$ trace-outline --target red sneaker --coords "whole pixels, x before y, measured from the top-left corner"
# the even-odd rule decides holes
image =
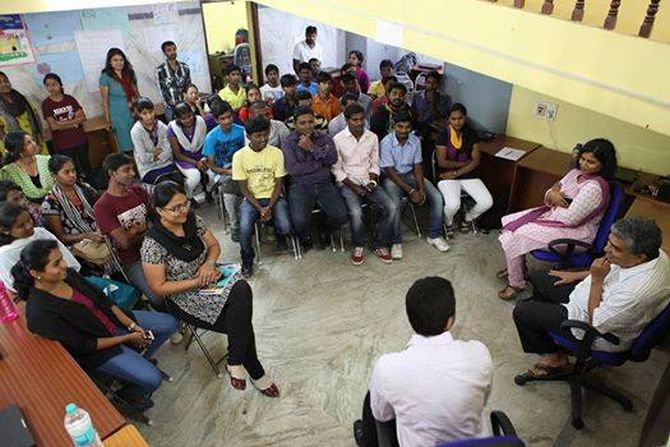
[[[385,247],[382,247],[375,249],[374,252],[381,261],[386,264],[390,264],[394,261],[393,260],[392,256],[389,250]]]
[[[351,261],[354,266],[358,266],[362,264],[363,264],[364,260],[364,254],[363,256],[364,248],[362,247],[355,247],[352,253],[351,257]]]

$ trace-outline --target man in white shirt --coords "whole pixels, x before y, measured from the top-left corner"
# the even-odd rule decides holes
[[[395,216],[398,210],[395,204],[379,184],[379,145],[377,137],[365,127],[365,115],[363,107],[356,102],[347,106],[344,113],[348,126],[333,138],[338,155],[337,162],[332,166],[331,170],[340,187],[348,209],[354,246],[351,258],[352,265],[358,266],[364,263],[363,253],[366,242],[366,230],[364,222],[362,205],[366,203],[376,209],[377,222],[373,245],[374,252],[383,263],[388,264],[393,262],[390,251],[387,246]]]
[[[627,218],[616,222],[612,227],[605,250],[605,256],[594,261],[589,270],[581,272],[550,271],[546,274],[531,274],[534,292],[533,299],[517,304],[513,314],[524,352],[542,354],[542,361],[525,373],[533,377],[546,377],[563,374],[569,368],[567,357],[554,343],[546,331],[561,332],[560,326],[563,321],[570,319],[588,323],[601,333],[610,333],[619,338],[620,344],[614,345],[602,339],[596,339],[593,349],[611,352],[626,351],[649,323],[670,304],[670,262],[666,253],[660,249],[662,238],[661,231],[654,221],[649,219]],[[581,331],[575,330],[565,336],[581,338]]]
[[[307,26],[305,32],[305,40],[299,42],[295,45],[293,53],[293,67],[296,74],[298,74],[298,65],[302,62],[308,62],[313,58],[323,62],[323,49],[316,41],[318,32],[316,26]]]
[[[446,442],[469,438],[486,436],[488,431],[482,413],[490,391],[493,367],[491,357],[485,345],[478,341],[456,341],[450,332],[455,320],[455,300],[452,284],[442,277],[426,277],[415,282],[406,294],[406,308],[409,321],[416,334],[412,336],[404,351],[382,355],[375,365],[363,409],[363,419],[354,423],[354,434],[358,445],[369,447],[378,446],[374,422],[382,423],[386,431],[393,432],[394,425],[400,447],[433,446]]]

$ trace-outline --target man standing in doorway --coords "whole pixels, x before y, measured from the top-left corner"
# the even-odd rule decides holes
[[[305,40],[299,42],[295,45],[293,53],[293,69],[297,75],[299,72],[299,64],[302,62],[308,62],[313,58],[323,62],[323,48],[316,42],[317,36],[317,28],[311,25],[305,28]]]
[[[165,102],[166,106],[165,114],[168,120],[172,120],[174,116],[173,110],[176,104],[183,101],[183,94],[186,87],[191,84],[190,70],[187,64],[177,60],[177,45],[172,41],[166,41],[161,44],[161,49],[167,60],[157,67],[156,73],[159,89]]]

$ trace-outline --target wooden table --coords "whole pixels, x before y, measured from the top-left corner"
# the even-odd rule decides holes
[[[104,447],[148,447],[148,444],[136,427],[133,425],[126,425],[115,433],[103,440]]]
[[[572,158],[570,153],[561,152],[543,147],[539,147],[519,161],[512,187],[509,205],[509,211],[517,211],[541,205],[543,201],[545,192],[557,181],[564,176],[569,169]]]
[[[72,401],[88,411],[101,438],[105,438],[125,425],[125,420],[60,344],[34,335],[27,330],[22,305],[19,309],[21,315],[12,323],[0,325],[0,383],[0,409],[15,402],[21,409],[38,446],[62,446],[71,445],[71,441],[63,425],[65,406]]]
[[[510,199],[512,186],[516,175],[519,163],[540,146],[540,144],[512,137],[502,135],[497,137],[490,141],[479,143],[482,155],[479,168],[480,176],[493,196],[498,197],[505,195]],[[500,158],[495,156],[503,147],[508,147],[521,150],[527,153],[521,159],[516,161]]]
[[[649,197],[638,195],[631,206],[626,213],[626,217],[644,217],[654,219],[661,230],[663,235],[662,249],[667,253],[670,253],[670,203],[661,202]]]

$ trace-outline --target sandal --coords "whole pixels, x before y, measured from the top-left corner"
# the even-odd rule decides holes
[[[231,386],[235,389],[242,391],[246,389],[245,371],[241,365],[226,365],[225,367],[230,377]]]
[[[508,273],[508,272],[507,268],[503,268],[505,269],[500,270],[495,274],[496,278],[501,279],[507,279]]]
[[[529,376],[534,380],[549,380],[567,375],[570,371],[570,362],[560,366],[552,366],[540,363],[535,364],[533,369],[528,369],[525,374]],[[537,371],[541,371],[542,373],[538,375]]]
[[[268,397],[275,398],[280,396],[280,392],[276,384],[271,380],[267,374],[256,380],[252,380],[253,385],[258,389],[260,393]]]
[[[525,287],[514,287],[508,284],[506,288],[498,292],[498,297],[501,299],[506,301],[511,300],[517,297],[519,293],[521,293],[524,289],[525,291]]]

